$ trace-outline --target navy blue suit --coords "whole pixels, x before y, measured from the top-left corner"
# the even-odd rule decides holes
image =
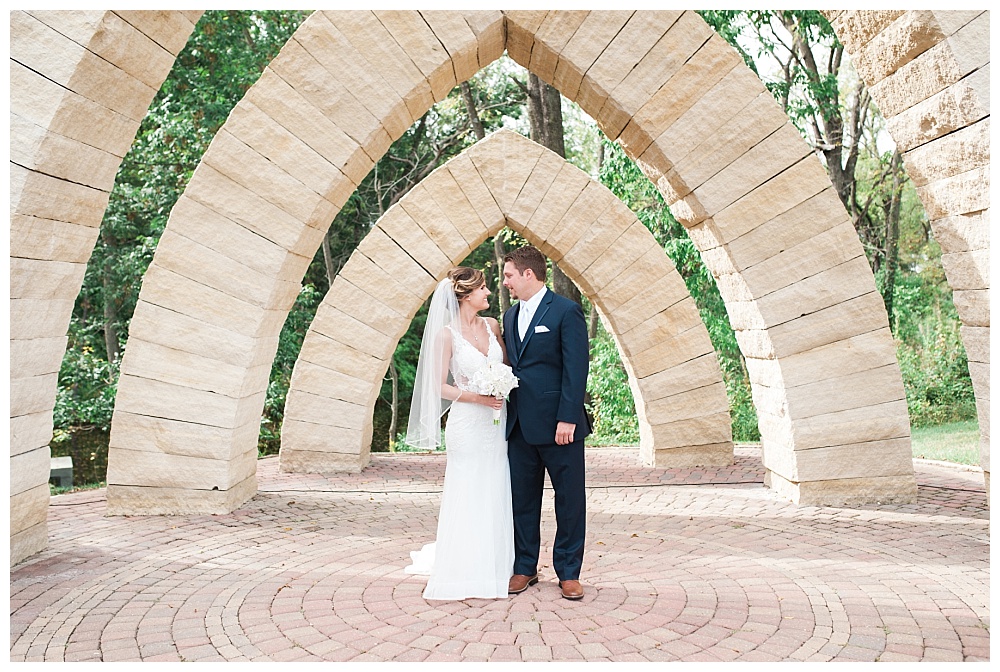
[[[545,470],[549,474],[555,493],[557,531],[553,547],[553,567],[560,580],[578,580],[582,564],[585,536],[584,439],[591,431],[584,407],[584,400],[589,364],[589,341],[583,312],[578,304],[547,290],[540,302],[522,342],[518,333],[519,302],[504,314],[504,338],[509,360],[520,385],[511,392],[507,412],[507,431],[514,523],[515,561],[513,573],[531,576],[536,574],[540,543],[540,513]],[[558,421],[576,424],[573,443],[560,446],[554,442]]]

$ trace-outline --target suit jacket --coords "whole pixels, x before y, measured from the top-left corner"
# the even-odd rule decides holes
[[[519,420],[525,440],[529,443],[539,445],[554,444],[557,422],[575,423],[574,441],[582,440],[591,430],[585,411],[584,402],[589,366],[589,343],[585,318],[578,304],[547,289],[521,342],[517,327],[520,302],[506,312],[503,319],[505,344],[513,372],[520,384],[510,394],[507,417],[507,438]]]

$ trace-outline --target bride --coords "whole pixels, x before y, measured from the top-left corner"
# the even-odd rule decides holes
[[[505,401],[469,391],[469,380],[484,364],[508,360],[496,320],[477,315],[488,306],[489,292],[482,271],[457,266],[436,286],[424,331],[405,443],[422,449],[435,450],[441,442],[440,422],[444,411],[451,407],[444,434],[447,462],[436,540],[411,554],[413,564],[405,568],[406,573],[430,575],[423,598],[439,600],[459,600],[467,598],[506,598],[514,560],[511,494],[507,456]],[[500,410],[500,424],[494,424],[494,410]]]

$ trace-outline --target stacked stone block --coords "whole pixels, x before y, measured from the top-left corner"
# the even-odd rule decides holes
[[[498,131],[433,172],[386,212],[343,267],[306,334],[287,397],[281,445],[281,468],[291,472],[360,471],[369,461],[374,405],[397,343],[438,280],[482,242],[508,225],[540,248],[568,274],[595,303],[624,356],[639,419],[642,459],[650,466],[667,467],[729,464],[732,459],[732,436],[725,387],[709,336],[684,282],[645,226],[606,188],[552,152],[511,131]]]
[[[988,485],[990,468],[989,445],[989,183],[990,177],[989,12],[984,10],[843,11],[827,15],[880,109],[931,222],[932,231],[942,250],[942,262],[962,324],[962,334],[976,397],[981,435],[980,456]]]
[[[130,146],[140,122],[201,12],[143,11],[26,11],[11,11],[11,148],[10,346],[11,350],[10,503],[11,563],[15,563],[46,546],[46,511],[48,503],[49,453],[57,378],[65,348],[68,324],[120,162]]]

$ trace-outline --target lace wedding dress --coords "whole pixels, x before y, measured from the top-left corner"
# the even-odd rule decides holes
[[[427,599],[458,600],[469,598],[506,598],[514,559],[510,480],[505,436],[506,408],[501,411],[499,424],[495,424],[492,408],[478,404],[459,402],[451,404],[445,432],[447,463],[436,541],[411,554],[412,564],[405,569],[406,573],[430,575],[423,597]],[[452,333],[452,356],[450,368],[456,386],[466,390],[470,379],[486,362],[502,362],[502,349],[492,330],[487,328],[490,340],[486,356],[464,338],[459,330],[448,326]]]

